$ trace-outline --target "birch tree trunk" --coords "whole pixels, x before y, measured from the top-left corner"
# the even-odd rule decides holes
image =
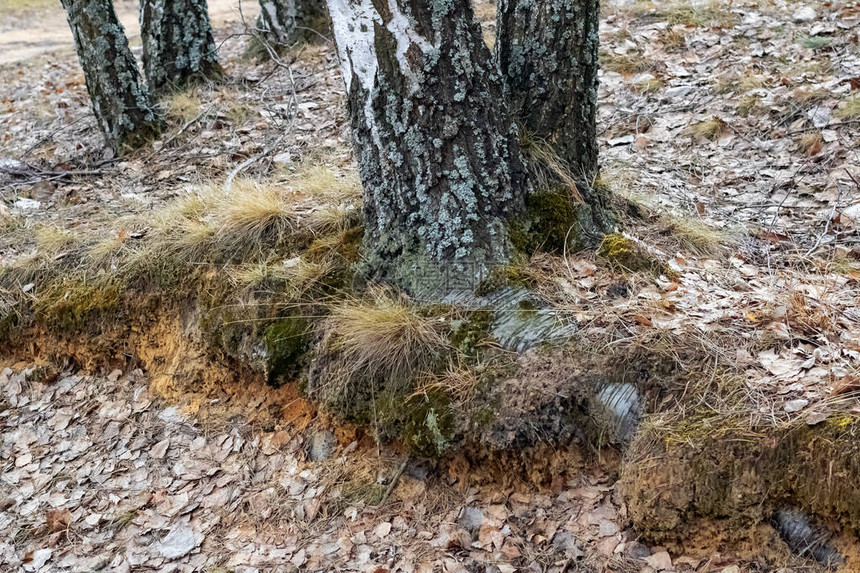
[[[325,0],[259,0],[260,12],[255,27],[262,32],[267,41],[277,46],[285,46],[292,42],[304,32],[312,30],[325,34],[328,27],[328,15]]]
[[[151,106],[146,88],[142,85],[137,67],[122,26],[117,19],[111,0],[62,0],[73,35],[79,60],[84,72],[88,92],[98,124],[108,144],[115,152],[120,153],[136,148],[155,138],[161,130],[161,121]]]
[[[182,89],[190,83],[203,80],[218,80],[223,73],[217,59],[216,49],[211,29],[206,0],[141,0],[140,9],[141,32],[143,44],[143,63],[149,88],[155,93],[163,93],[176,89]]]
[[[365,243],[368,268],[376,279],[393,280],[411,291],[431,293],[475,285],[494,264],[507,261],[511,253],[507,224],[523,212],[527,183],[515,129],[508,117],[501,81],[468,0],[327,0],[348,94],[348,103],[356,154],[364,189]]]
[[[587,211],[580,219],[586,233],[599,235],[610,227],[606,197],[593,185],[598,172],[596,127],[598,74],[599,20],[599,0],[498,0],[496,57],[505,81],[512,112],[520,123],[525,140],[548,145],[559,164],[552,165],[545,174],[552,178],[560,168],[570,173],[576,181],[577,189]],[[546,149],[537,155],[546,155]]]

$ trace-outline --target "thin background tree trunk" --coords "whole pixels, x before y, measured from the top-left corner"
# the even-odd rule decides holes
[[[512,111],[530,135],[544,139],[552,144],[559,156],[567,162],[573,174],[581,181],[590,181],[597,172],[596,118],[597,96],[599,0],[499,0],[497,16],[497,41],[495,47],[498,62],[507,86]]]
[[[600,0],[499,0],[497,14],[497,39],[494,51],[506,85],[511,108],[523,131],[524,140],[548,145],[561,161],[561,167],[573,176],[586,213],[581,213],[580,222],[585,233],[598,236],[612,225],[607,216],[607,200],[594,185],[598,172],[598,153],[596,131],[599,31]],[[550,178],[558,174],[546,173]]]
[[[216,49],[211,29],[206,0],[141,0],[140,15],[144,68],[150,89],[155,93],[162,93],[175,89],[182,89],[190,82],[201,80],[215,80],[221,77],[222,71],[217,59]]]
[[[260,12],[255,27],[262,32],[268,41],[276,45],[285,46],[294,41],[299,37],[314,34],[305,34],[309,29],[323,34],[327,33],[327,9],[325,0],[259,0]]]
[[[369,268],[375,278],[392,279],[411,290],[435,290],[455,287],[449,280],[470,287],[496,263],[507,261],[511,252],[507,232],[508,220],[522,213],[527,186],[516,133],[507,113],[501,80],[468,0],[433,2],[423,0],[327,0],[348,93],[348,103],[360,173],[365,191],[365,244]]]
[[[141,146],[156,137],[161,127],[161,122],[150,105],[147,91],[140,81],[140,75],[122,26],[117,19],[111,0],[62,0],[73,35],[80,62],[84,72],[88,91],[99,126],[109,146],[119,153]]]

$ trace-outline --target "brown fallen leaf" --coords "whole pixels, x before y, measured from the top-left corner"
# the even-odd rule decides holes
[[[585,277],[592,276],[596,273],[597,268],[595,264],[589,261],[580,259],[571,261],[571,265],[572,269],[576,271],[580,277],[585,276]]]
[[[859,390],[860,388],[860,378],[852,375],[842,377],[833,384],[833,395],[839,395]]]
[[[500,552],[502,556],[506,559],[510,561],[515,559],[521,556],[521,552],[516,543],[509,538],[502,547]]]
[[[647,317],[640,315],[634,315],[633,318],[634,321],[644,326],[652,326],[653,322]]]
[[[67,530],[72,521],[72,513],[67,509],[63,509],[61,510],[49,510],[46,515],[46,520],[47,528],[52,532],[58,532]]]

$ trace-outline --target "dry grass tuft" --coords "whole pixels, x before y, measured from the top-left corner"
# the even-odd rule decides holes
[[[288,183],[290,187],[304,194],[311,194],[318,197],[323,197],[328,199],[337,198],[352,200],[360,200],[362,189],[357,174],[351,173],[339,175],[322,163],[315,163],[303,167],[295,172],[294,176]]]
[[[666,86],[665,82],[661,79],[656,77],[650,77],[641,81],[637,82],[634,86],[635,91],[642,94],[653,94],[658,92]],[[649,124],[647,128],[651,128]]]
[[[40,249],[52,253],[56,253],[75,242],[75,235],[67,229],[52,225],[42,225],[35,229],[34,234],[37,246]]]
[[[360,222],[360,188],[355,177],[338,177],[324,167],[314,167],[298,174],[288,183],[260,182],[247,179],[235,181],[229,194],[218,184],[204,186],[169,204],[154,216],[154,247],[189,261],[197,261],[204,257],[210,260],[229,260],[262,254],[266,248],[304,244],[320,236],[342,233]]]
[[[739,100],[736,108],[739,116],[743,117],[747,117],[751,115],[761,115],[766,114],[770,109],[763,103],[761,95],[754,93],[746,93]]]
[[[460,402],[466,402],[472,398],[479,383],[479,379],[474,369],[470,368],[465,368],[460,365],[451,362],[446,371],[440,374],[433,373],[428,375],[426,380],[418,388],[414,394],[429,394],[435,392],[441,392]]]
[[[799,150],[806,155],[811,156],[817,155],[822,149],[824,142],[822,134],[818,131],[813,131],[802,134],[798,142]]]
[[[793,91],[792,98],[796,103],[810,105],[822,103],[824,101],[830,96],[826,89],[820,88],[799,87]]]
[[[746,93],[753,90],[763,88],[767,83],[767,79],[763,76],[758,74],[752,73],[752,70],[744,70],[722,75],[715,81],[714,91],[719,94],[723,94],[735,91],[741,93]]]
[[[564,159],[560,157],[551,144],[530,134],[524,134],[521,139],[524,148],[528,150],[528,156],[539,166],[534,173],[538,181],[538,188],[547,187],[555,181],[547,181],[547,170],[564,185],[570,193],[572,199],[575,204],[582,204],[583,200],[578,188],[575,177],[571,172],[570,167]]]
[[[254,106],[242,101],[238,93],[222,87],[214,94],[221,112],[225,115],[230,123],[235,126],[243,124],[258,114]]]
[[[19,219],[15,217],[7,211],[4,205],[0,205],[0,231],[4,232],[8,232],[12,230],[19,225]]]
[[[856,95],[845,100],[840,106],[837,113],[840,118],[852,120],[853,119],[860,118],[860,95]]]
[[[686,47],[687,38],[687,34],[684,26],[672,26],[663,30],[659,33],[658,38],[665,50],[678,50]]]
[[[194,119],[197,115],[201,106],[200,98],[194,92],[177,92],[164,97],[163,104],[166,108],[166,115],[184,123],[188,122]]]
[[[724,120],[716,116],[713,116],[709,118],[698,122],[686,128],[685,132],[694,137],[707,139],[712,141],[716,141],[729,132],[729,126]]]
[[[696,4],[686,1],[671,2],[667,7],[661,10],[663,18],[667,20],[671,25],[678,25],[690,27],[703,27],[707,26],[721,28],[730,28],[737,22],[737,16],[730,11],[729,7],[716,0],[711,0],[702,4]]]
[[[26,320],[79,327],[93,317],[100,320],[104,313],[100,307],[92,311],[87,298],[95,290],[120,304],[134,304],[135,298],[121,298],[128,292],[151,286],[177,297],[202,293],[206,304],[222,304],[232,297],[260,297],[272,304],[261,313],[310,300],[318,302],[348,289],[353,265],[361,258],[360,189],[354,177],[338,177],[320,167],[301,170],[286,182],[237,181],[229,194],[219,184],[196,188],[151,214],[118,219],[108,226],[74,234],[49,224],[19,231],[37,249],[0,269],[0,288],[12,293]],[[69,291],[73,286],[77,297],[58,306],[51,297]],[[21,292],[21,287],[34,282],[39,287],[31,293]]]
[[[108,236],[96,241],[87,247],[87,253],[90,261],[97,265],[102,265],[112,259],[120,253],[125,245],[127,239],[123,233],[113,233]]]
[[[647,71],[653,67],[653,63],[639,52],[629,52],[625,54],[619,54],[608,51],[601,51],[600,58],[601,67],[605,70],[622,74],[630,75]]]
[[[301,215],[298,203],[294,197],[287,196],[281,187],[270,184],[262,184],[248,179],[237,181],[231,193],[213,193],[212,216],[215,237],[221,247],[228,250],[235,249],[245,252],[255,244],[260,246],[280,242],[287,233],[295,230]]]
[[[421,316],[407,299],[383,289],[372,289],[369,300],[347,302],[331,308],[331,315],[325,322],[325,330],[337,334],[331,349],[338,352],[351,370],[350,378],[374,379],[378,377],[397,380],[411,379],[428,371],[440,352],[449,348],[449,343],[441,332],[446,323],[435,317]]]
[[[693,217],[683,217],[665,213],[660,215],[660,223],[679,241],[681,248],[697,256],[712,256],[722,253],[731,244],[735,242],[735,238],[724,230],[713,227],[701,220]]]
[[[270,288],[289,301],[302,301],[308,294],[312,300],[320,301],[324,298],[321,288],[323,284],[337,268],[336,264],[330,258],[319,261],[310,261],[300,257],[285,260],[244,265],[239,266],[229,272],[234,283],[241,288],[263,289]]]
[[[607,175],[613,179],[613,186],[618,186],[617,196],[622,197],[632,206],[642,219],[648,220],[651,224],[650,229],[655,227],[660,230],[648,240],[659,244],[661,238],[668,237],[673,239],[675,244],[665,246],[667,250],[679,249],[698,257],[712,257],[724,254],[728,248],[738,246],[745,232],[742,228],[725,229],[714,226],[696,214],[690,213],[681,214],[668,211],[648,195],[624,191],[634,186],[625,180],[622,174],[610,171]],[[616,183],[621,176],[621,183]]]
[[[799,289],[792,289],[788,294],[784,305],[785,311],[785,318],[790,325],[801,332],[814,336],[819,336],[834,330],[838,322],[838,311],[831,305],[827,301],[834,293],[825,291],[817,297],[810,296]]]

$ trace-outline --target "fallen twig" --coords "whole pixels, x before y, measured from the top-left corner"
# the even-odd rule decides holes
[[[379,503],[378,506],[382,506],[387,500],[390,495],[393,491],[396,486],[406,467],[410,459],[408,456],[403,462],[394,475]]]

